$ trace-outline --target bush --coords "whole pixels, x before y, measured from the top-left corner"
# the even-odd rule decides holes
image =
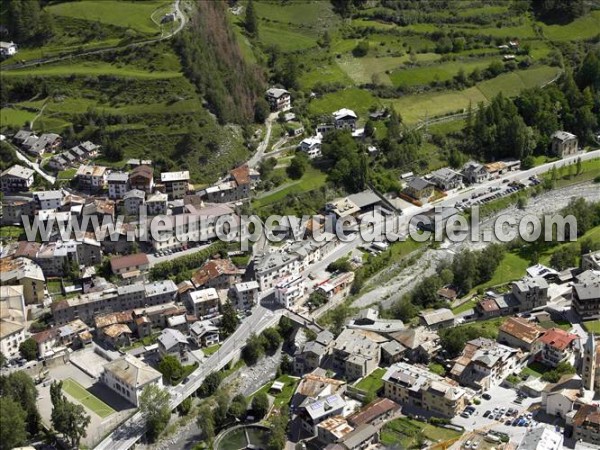
[[[352,51],[353,56],[358,57],[363,57],[367,55],[369,50],[369,42],[365,40],[362,40]]]

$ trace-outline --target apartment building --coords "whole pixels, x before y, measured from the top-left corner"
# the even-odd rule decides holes
[[[509,317],[500,327],[497,339],[499,343],[507,345],[514,348],[519,348],[528,352],[531,351],[533,346],[536,341],[545,331],[543,328],[523,318],[517,317]]]
[[[15,165],[2,172],[0,176],[1,188],[2,192],[24,192],[29,190],[34,181],[34,170],[19,165]]]
[[[106,178],[108,186],[108,194],[109,198],[114,199],[122,199],[128,191],[129,174],[125,172],[111,172]]]
[[[25,339],[25,334],[27,323],[27,317],[23,292],[23,286],[10,286],[2,285],[0,288],[0,352],[7,358],[13,358],[19,354],[19,346]]]
[[[575,342],[579,340],[579,335],[570,333],[558,328],[553,328],[548,330],[537,340],[533,349],[537,359],[544,364],[550,367],[556,367],[562,362],[568,361],[573,363],[575,358]]]
[[[275,287],[275,298],[276,302],[288,309],[293,308],[298,305],[301,300],[305,297],[306,291],[306,283],[304,277],[300,275],[296,275],[281,279]]]
[[[257,281],[249,281],[235,284],[232,289],[232,293],[231,297],[233,306],[239,310],[250,310],[259,300],[260,288]]]
[[[588,270],[579,276],[579,282],[573,284],[573,297],[572,306],[579,316],[586,320],[600,318],[600,271]]]
[[[137,407],[139,404],[139,398],[145,387],[149,385],[155,385],[162,389],[163,385],[162,378],[162,374],[150,366],[134,356],[127,354],[113,361],[105,365],[100,380],[103,383],[119,395]]]
[[[344,376],[349,380],[353,380],[367,376],[369,374],[379,366],[381,355],[380,343],[386,340],[379,335],[372,332],[355,329],[346,328],[337,338],[334,343],[332,349],[334,369]]]
[[[261,291],[265,291],[274,288],[282,278],[298,274],[300,270],[300,266],[297,255],[290,255],[286,253],[273,252],[257,256],[255,263],[255,272]]]
[[[540,277],[525,277],[522,280],[512,283],[511,291],[513,296],[520,302],[519,311],[527,311],[545,306],[549,300],[548,289],[548,283],[544,278]]]
[[[186,302],[189,306],[190,310],[198,319],[214,317],[219,314],[219,297],[215,288],[209,288],[195,291],[188,291],[185,296]]]
[[[168,195],[170,199],[181,199],[188,191],[190,178],[189,171],[181,171],[177,172],[165,172],[161,173],[161,181],[165,187],[165,191]]]
[[[3,286],[13,285],[18,285],[22,287],[25,304],[41,304],[45,296],[45,277],[41,267],[37,263],[26,257],[18,257],[16,258],[5,258],[0,261],[0,281]]]

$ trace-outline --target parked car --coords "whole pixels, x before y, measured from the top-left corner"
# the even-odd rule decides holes
[[[482,393],[482,398],[486,400],[490,400],[491,399],[491,395],[488,393],[484,393],[483,395]]]
[[[491,411],[489,410],[487,410],[483,415],[484,418],[486,418],[491,415]]]

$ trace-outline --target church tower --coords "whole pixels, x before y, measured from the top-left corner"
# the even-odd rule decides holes
[[[594,333],[589,333],[588,338],[584,346],[583,353],[581,377],[583,381],[583,387],[588,390],[594,391],[594,383],[596,376],[596,366],[595,362],[596,356],[596,345]]]

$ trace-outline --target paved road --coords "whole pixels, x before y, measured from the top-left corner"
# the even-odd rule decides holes
[[[20,150],[13,146],[15,152],[18,159],[34,170],[41,176],[49,182],[49,183],[54,184],[56,180],[56,178],[48,174],[41,169],[38,163],[31,162]]]
[[[260,162],[264,156],[269,144],[272,128],[272,122],[278,118],[279,112],[272,112],[266,120],[266,130],[264,138],[258,146],[256,151],[254,155],[249,159],[247,163],[250,168],[255,168]]]
[[[207,375],[224,367],[240,352],[248,337],[253,333],[259,333],[263,330],[277,323],[284,311],[272,311],[258,304],[254,309],[253,314],[245,319],[232,336],[226,339],[218,350],[201,364],[189,377],[188,381],[177,386],[169,389],[171,395],[170,406],[174,410],[183,400],[193,394],[200,386]],[[143,435],[145,427],[142,413],[138,412],[118,427],[97,446],[95,450],[126,450],[132,447]]]
[[[177,28],[170,33],[159,37],[133,43],[121,46],[116,46],[110,47],[78,53],[79,52],[74,52],[64,55],[56,57],[42,58],[29,61],[22,64],[14,64],[0,67],[3,71],[16,70],[33,66],[37,66],[44,64],[53,63],[77,57],[100,54],[128,48],[133,48],[169,39],[181,31],[187,22],[186,16],[182,12],[180,9],[180,0],[176,0],[173,6],[174,8],[174,12],[177,18]]]

